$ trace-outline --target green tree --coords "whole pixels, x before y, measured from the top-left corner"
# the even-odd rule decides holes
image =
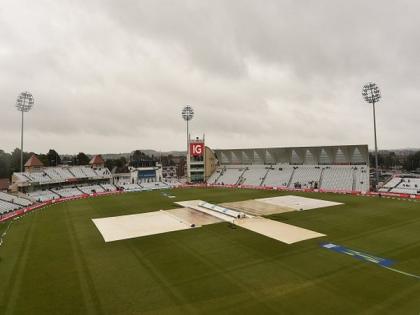
[[[88,165],[90,160],[90,159],[85,153],[81,152],[79,152],[75,158],[74,163],[76,165]]]
[[[7,153],[2,150],[0,150],[0,178],[9,178],[11,173],[10,171],[11,161],[11,154]]]
[[[47,166],[49,165],[48,160],[48,156],[45,154],[38,154],[37,156],[40,161],[45,165],[43,166]]]
[[[416,169],[420,168],[420,151],[419,151],[409,155],[406,160],[404,166],[405,169],[411,171],[418,170]]]
[[[127,161],[125,157],[121,157],[117,159],[107,159],[105,162],[105,167],[106,167],[111,171],[115,168],[116,168],[116,172],[119,172],[126,166],[127,162]]]
[[[11,173],[16,172],[20,172],[20,168],[21,150],[17,148],[12,152],[11,157],[11,162],[10,171]],[[30,157],[33,153],[25,152],[23,154],[23,164],[27,163],[26,162]]]
[[[54,149],[50,149],[47,154],[48,162],[48,163],[44,165],[52,166],[56,166],[61,164],[61,159],[59,155]]]

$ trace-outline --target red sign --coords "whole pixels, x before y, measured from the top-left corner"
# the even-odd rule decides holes
[[[195,157],[199,156],[203,156],[204,152],[204,143],[190,143],[190,154]]]

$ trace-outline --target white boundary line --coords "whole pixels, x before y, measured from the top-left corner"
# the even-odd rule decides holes
[[[389,267],[383,266],[382,267],[395,272],[408,276],[415,278],[420,280],[420,276],[409,273],[399,270]]]

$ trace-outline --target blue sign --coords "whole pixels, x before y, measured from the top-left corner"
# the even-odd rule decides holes
[[[369,254],[354,250],[338,245],[331,243],[323,243],[322,242],[321,247],[340,253],[352,256],[357,259],[368,262],[377,264],[383,267],[389,267],[394,264],[394,261],[389,259],[377,257]]]
[[[156,171],[154,170],[139,170],[138,173],[138,177],[139,179],[150,178],[155,178],[156,176]]]

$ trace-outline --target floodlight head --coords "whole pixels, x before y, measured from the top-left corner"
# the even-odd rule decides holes
[[[16,102],[16,107],[19,111],[23,112],[27,112],[30,111],[34,104],[34,99],[31,93],[27,92],[23,92],[19,94],[19,95]]]
[[[182,111],[182,116],[185,121],[189,121],[193,119],[194,113],[193,108],[190,106],[188,105],[184,107]]]
[[[363,86],[362,95],[364,98],[366,102],[371,103],[371,104],[376,103],[380,100],[381,96],[381,95],[380,91],[378,87],[375,83],[370,82]]]

